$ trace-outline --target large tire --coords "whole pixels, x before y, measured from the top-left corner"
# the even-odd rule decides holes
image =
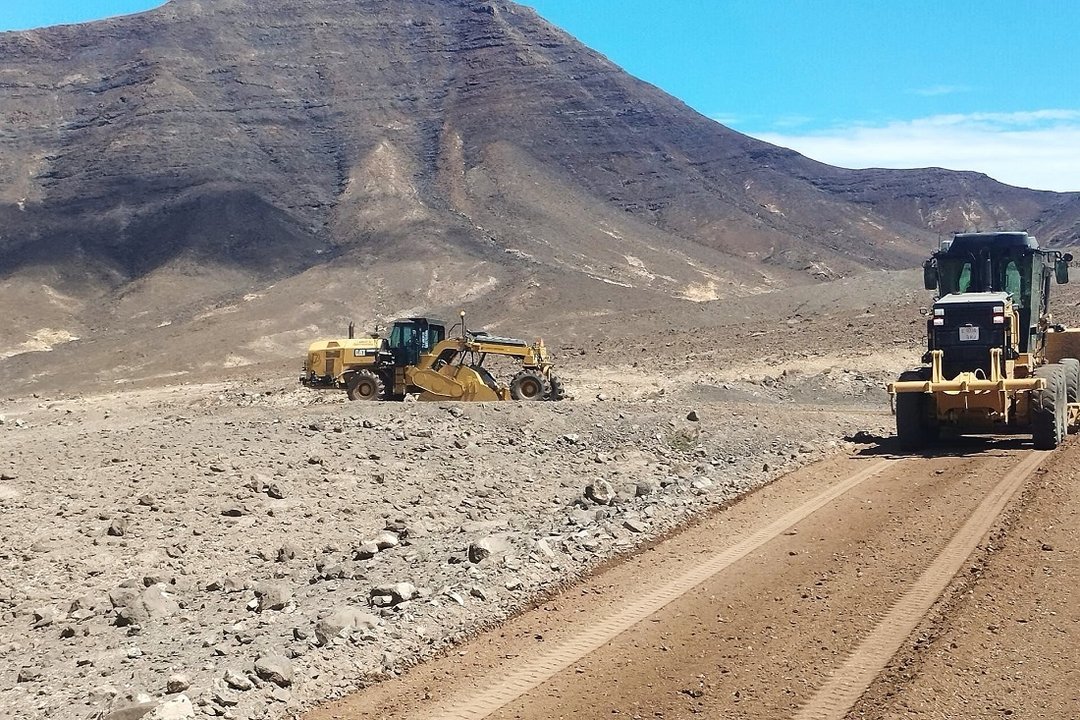
[[[549,390],[546,399],[553,401],[563,401],[566,397],[566,391],[565,386],[560,378],[553,374],[549,374]]]
[[[1067,402],[1071,404],[1076,403],[1080,403],[1080,360],[1072,358],[1061,359],[1060,364],[1065,368],[1066,380],[1066,392]]]
[[[523,370],[514,377],[510,384],[511,397],[515,400],[524,401],[533,401],[542,400],[549,393],[549,386],[546,380],[537,370]]]
[[[346,388],[349,399],[353,401],[364,400],[368,401],[382,398],[385,391],[384,384],[377,374],[369,370],[360,370],[353,373],[347,382]]]
[[[1047,381],[1047,387],[1033,392],[1031,400],[1031,426],[1033,443],[1037,450],[1055,450],[1065,437],[1067,420],[1066,370],[1062,365],[1052,364],[1037,368],[1034,375]]]
[[[937,439],[937,425],[931,424],[929,403],[933,402],[932,398],[923,393],[897,393],[896,398],[896,424],[897,438],[901,447],[910,450],[922,449]],[[917,381],[927,381],[926,370],[910,370],[902,373],[898,379],[900,382]]]

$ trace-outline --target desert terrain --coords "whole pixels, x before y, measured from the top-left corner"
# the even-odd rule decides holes
[[[885,384],[923,355],[928,305],[917,264],[951,232],[993,228],[1032,230],[1050,248],[1078,244],[1080,195],[1011,187],[974,171],[840,169],[732,131],[635,77],[523,6],[500,0],[173,0],[146,14],[0,35],[0,516],[0,717],[111,720],[576,717],[1076,718],[1076,546],[1075,441],[1055,453],[1034,453],[1022,438],[966,441],[911,458],[897,452]],[[296,382],[308,343],[412,315],[453,317],[464,309],[470,327],[547,343],[571,396],[563,403],[349,403],[343,392],[306,390]],[[1080,291],[1056,288],[1055,320],[1080,325]]]
[[[454,651],[455,645],[543,601],[580,595],[574,584],[617,562],[690,523],[683,535],[695,539],[718,508],[813,463],[892,453],[891,418],[883,383],[920,355],[926,292],[917,288],[918,272],[882,272],[745,299],[609,313],[582,321],[567,317],[543,326],[573,398],[563,403],[349,403],[341,392],[302,389],[285,362],[223,380],[104,391],[93,387],[14,395],[1,404],[3,578],[0,584],[2,704],[11,717],[134,717],[152,710],[165,718],[181,695],[196,715],[278,719],[404,673],[418,661]],[[1056,472],[1026,493],[1025,509],[1039,504],[1042,492],[1068,492],[1066,478]],[[905,548],[931,544],[911,538],[895,549],[886,533],[876,556],[918,563]],[[978,583],[967,592],[990,593],[987,599],[958,598],[958,613],[978,613],[997,596]],[[956,492],[914,484],[909,500],[956,497]],[[919,664],[942,662],[935,645],[914,657]],[[1063,293],[1058,306],[1077,316],[1076,294]],[[1070,541],[1059,533],[1045,541],[1067,554]],[[1021,557],[1002,580],[1026,574]],[[937,632],[946,633],[959,621],[947,613]],[[997,473],[971,471],[988,484]],[[894,517],[887,527],[909,527]],[[962,519],[965,505],[949,510]]]

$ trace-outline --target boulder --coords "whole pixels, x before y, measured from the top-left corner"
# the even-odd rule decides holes
[[[257,659],[254,666],[256,674],[262,679],[271,682],[280,687],[286,687],[292,684],[293,676],[292,662],[281,654],[271,653]]]
[[[316,623],[315,630],[316,639],[319,645],[327,645],[335,638],[346,635],[356,630],[372,630],[379,626],[379,618],[371,613],[352,607],[344,607],[336,610]]]
[[[293,594],[290,588],[282,583],[275,583],[268,582],[264,583],[259,583],[254,590],[257,601],[256,608],[258,612],[263,612],[267,610],[283,610],[292,599]]]
[[[510,543],[505,537],[501,536],[492,535],[470,544],[468,551],[469,560],[474,563],[478,563],[494,555],[498,555],[506,553],[510,548]]]
[[[585,488],[584,495],[590,500],[599,505],[610,505],[614,503],[616,497],[616,493],[613,487],[608,481],[601,479],[597,479],[589,483]]]

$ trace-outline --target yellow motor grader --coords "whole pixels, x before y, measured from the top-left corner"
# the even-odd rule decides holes
[[[463,401],[536,400],[563,400],[566,396],[565,385],[552,371],[553,365],[542,339],[533,344],[514,338],[492,336],[485,332],[469,330],[462,312],[460,322],[449,328],[446,322],[431,317],[411,317],[395,320],[390,327],[389,338],[355,339],[350,325],[350,339],[315,342],[310,346],[300,381],[309,387],[344,388],[351,400],[401,400],[414,393],[421,400]],[[484,365],[488,357],[509,358],[519,369],[507,385],[501,385]]]
[[[1067,283],[1071,254],[1040,248],[1035,238],[1024,232],[958,233],[931,256],[924,266],[924,286],[939,293],[927,322],[927,350],[921,366],[905,372],[887,388],[894,401],[897,437],[902,446],[913,449],[926,445],[944,431],[966,434],[1030,433],[1037,449],[1055,449],[1080,423],[1080,332],[1054,324],[1049,309],[1051,282]]]

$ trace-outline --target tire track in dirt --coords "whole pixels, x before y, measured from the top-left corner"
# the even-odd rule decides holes
[[[564,593],[547,604],[471,641],[449,656],[309,714],[307,718],[442,718],[609,717],[616,712],[673,717],[712,711],[739,718],[791,717],[856,649],[965,523],[991,488],[992,482],[1017,464],[1013,445],[994,442],[965,450],[974,454],[876,462],[849,458],[825,463],[781,479],[724,512]],[[701,691],[687,688],[688,679],[701,678]],[[762,684],[747,688],[748,675]],[[665,574],[675,580],[656,583]]]
[[[1047,457],[1046,453],[1032,452],[1001,480],[986,497],[964,525],[913,586],[906,592],[843,665],[834,671],[828,681],[795,716],[795,720],[842,720],[934,605],[976,548],[981,538],[989,532],[1008,502]]]
[[[482,720],[510,702],[515,700],[688,592],[705,580],[726,569],[816,511],[865,481],[880,474],[895,464],[896,460],[881,460],[849,477],[728,548],[714,555],[673,581],[627,605],[622,610],[531,661],[501,680],[475,694],[434,710],[430,716],[444,720]]]

